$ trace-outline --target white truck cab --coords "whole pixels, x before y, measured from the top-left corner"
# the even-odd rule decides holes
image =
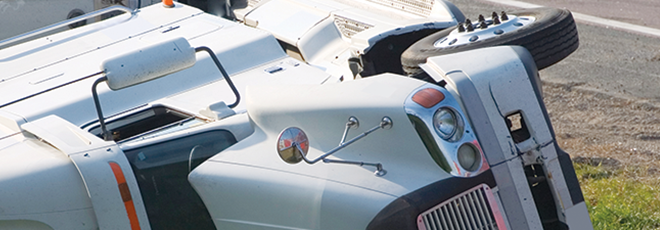
[[[569,229],[592,229],[588,214],[569,156],[558,147],[542,99],[536,68],[530,55],[523,47],[509,46],[494,47],[429,58],[423,66],[427,81],[389,73],[342,82],[338,76],[286,55],[275,35],[174,2],[170,7],[158,4],[135,11],[117,8],[129,12],[98,22],[0,49],[0,168],[0,229]],[[476,67],[460,60],[486,59],[493,56],[499,57]]]

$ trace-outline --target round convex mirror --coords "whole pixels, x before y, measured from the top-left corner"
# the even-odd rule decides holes
[[[298,163],[303,160],[303,156],[306,156],[309,147],[309,143],[306,134],[300,129],[296,127],[290,127],[282,131],[279,135],[277,143],[277,150],[279,155],[282,160],[290,164]]]

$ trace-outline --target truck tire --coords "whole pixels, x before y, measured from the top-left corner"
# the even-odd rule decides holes
[[[525,47],[532,55],[539,70],[547,67],[565,58],[577,49],[579,45],[578,34],[575,22],[570,11],[552,8],[536,8],[515,11],[498,15],[494,11],[492,19],[484,19],[481,15],[478,23],[472,23],[468,20],[458,25],[432,34],[418,41],[403,52],[401,58],[403,71],[409,76],[421,72],[419,64],[425,63],[428,57],[436,56],[486,47],[501,45],[517,45]],[[463,29],[459,33],[459,25]],[[484,23],[487,27],[482,29]],[[468,24],[473,27],[468,29]],[[499,24],[494,22],[498,20]]]

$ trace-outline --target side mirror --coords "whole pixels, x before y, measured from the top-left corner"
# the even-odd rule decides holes
[[[308,152],[309,144],[306,134],[300,129],[296,127],[291,127],[282,131],[279,136],[277,146],[277,151],[281,159],[287,163],[294,164],[298,163],[304,159]]]
[[[281,159],[287,163],[294,164],[304,161],[309,164],[314,164],[322,160],[325,163],[335,163],[350,164],[362,166],[366,165],[376,167],[376,171],[373,173],[377,176],[384,176],[386,172],[380,163],[373,163],[353,161],[328,159],[327,157],[373,132],[380,129],[390,129],[393,124],[392,120],[388,117],[384,116],[379,124],[363,133],[356,136],[350,140],[346,140],[349,129],[359,127],[359,122],[356,117],[350,116],[347,122],[344,133],[339,145],[320,156],[314,159],[310,159],[306,158],[309,147],[309,142],[305,133],[300,129],[296,127],[290,127],[283,130],[280,134],[277,141],[277,151]]]
[[[162,42],[148,47],[123,54],[107,60],[102,63],[101,68],[104,72],[109,88],[113,90],[117,90],[153,80],[161,77],[193,66],[196,61],[195,49],[191,47],[186,39],[181,37]]]
[[[105,75],[95,81],[92,87],[92,94],[101,126],[103,139],[107,141],[113,140],[112,136],[106,128],[96,89],[98,84],[105,81],[111,90],[118,90],[135,85],[150,81],[161,77],[193,66],[196,61],[195,49],[191,47],[186,39],[181,37],[162,42],[145,48],[129,52],[104,61],[101,66],[102,71]]]

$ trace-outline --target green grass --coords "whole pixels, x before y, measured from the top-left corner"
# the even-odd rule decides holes
[[[649,175],[645,169],[632,169],[628,168],[613,170],[607,170],[600,166],[592,166],[584,164],[574,164],[589,211],[594,229],[660,229],[660,178],[656,175]]]

